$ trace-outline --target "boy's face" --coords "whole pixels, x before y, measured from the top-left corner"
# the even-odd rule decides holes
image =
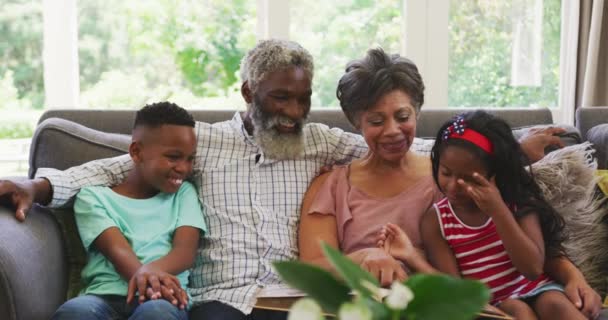
[[[196,146],[196,139],[193,127],[178,125],[163,125],[156,128],[142,127],[135,129],[134,136],[138,140],[132,145],[131,155],[145,183],[154,188],[163,192],[170,193],[177,192],[186,177],[191,173]]]

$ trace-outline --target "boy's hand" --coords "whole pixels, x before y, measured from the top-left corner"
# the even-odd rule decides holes
[[[188,296],[185,290],[180,288],[175,292],[167,287],[161,284],[160,293],[155,293],[151,287],[146,288],[146,296],[147,300],[152,300],[163,299],[168,301],[183,310],[187,307],[188,303]]]
[[[395,258],[407,262],[412,255],[416,254],[416,249],[407,235],[400,227],[392,223],[387,223],[381,230],[378,236],[377,241],[378,247],[382,248],[388,253]]]
[[[185,294],[181,288],[181,285],[178,279],[173,275],[146,264],[141,266],[131,278],[129,282],[127,297],[127,304],[133,300],[137,291],[139,294],[139,303],[143,303],[147,297],[150,299],[154,299],[163,298],[175,305],[186,306],[188,297],[184,298]]]

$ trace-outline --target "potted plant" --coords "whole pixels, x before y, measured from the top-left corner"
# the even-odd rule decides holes
[[[323,252],[341,279],[336,278],[333,274],[316,266],[296,261],[274,262],[275,268],[285,282],[289,285],[306,293],[307,297],[299,300],[291,307],[289,319],[306,319],[316,320],[325,319],[324,315],[331,314],[342,320],[373,320],[390,319],[425,320],[444,319],[457,320],[474,319],[487,303],[490,297],[489,289],[478,281],[456,278],[446,275],[435,275],[419,274],[411,277],[402,283],[396,282],[392,284],[390,289],[381,288],[376,278],[330,246],[323,244]]]

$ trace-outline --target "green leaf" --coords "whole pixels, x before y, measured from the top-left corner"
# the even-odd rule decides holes
[[[373,319],[376,320],[381,320],[388,319],[389,315],[391,314],[391,310],[384,304],[377,301],[371,298],[361,298],[364,304],[371,310]]]
[[[405,283],[414,293],[414,298],[406,308],[405,313],[408,319],[425,320],[445,319],[448,318],[452,320],[466,320],[475,318],[477,313],[488,303],[490,296],[490,291],[484,284],[478,281],[456,278],[446,275],[425,275],[419,274],[411,277]]]
[[[366,297],[371,297],[373,294],[369,289],[361,284],[365,281],[370,283],[377,287],[380,285],[377,279],[358,265],[348,258],[344,256],[341,252],[323,242],[322,246],[324,253],[332,265],[344,279],[351,288],[357,291],[362,295]]]
[[[325,311],[333,313],[337,312],[341,304],[351,300],[351,296],[349,295],[350,289],[345,285],[334,277],[331,273],[316,266],[296,261],[273,262],[275,268],[283,280],[289,285],[302,291],[319,303]]]

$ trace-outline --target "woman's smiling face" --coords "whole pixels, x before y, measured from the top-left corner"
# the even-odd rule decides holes
[[[371,152],[376,156],[388,162],[398,162],[406,155],[414,139],[416,130],[416,114],[415,109],[408,94],[400,90],[394,90],[381,97],[373,107],[361,113],[359,119],[359,128]]]

